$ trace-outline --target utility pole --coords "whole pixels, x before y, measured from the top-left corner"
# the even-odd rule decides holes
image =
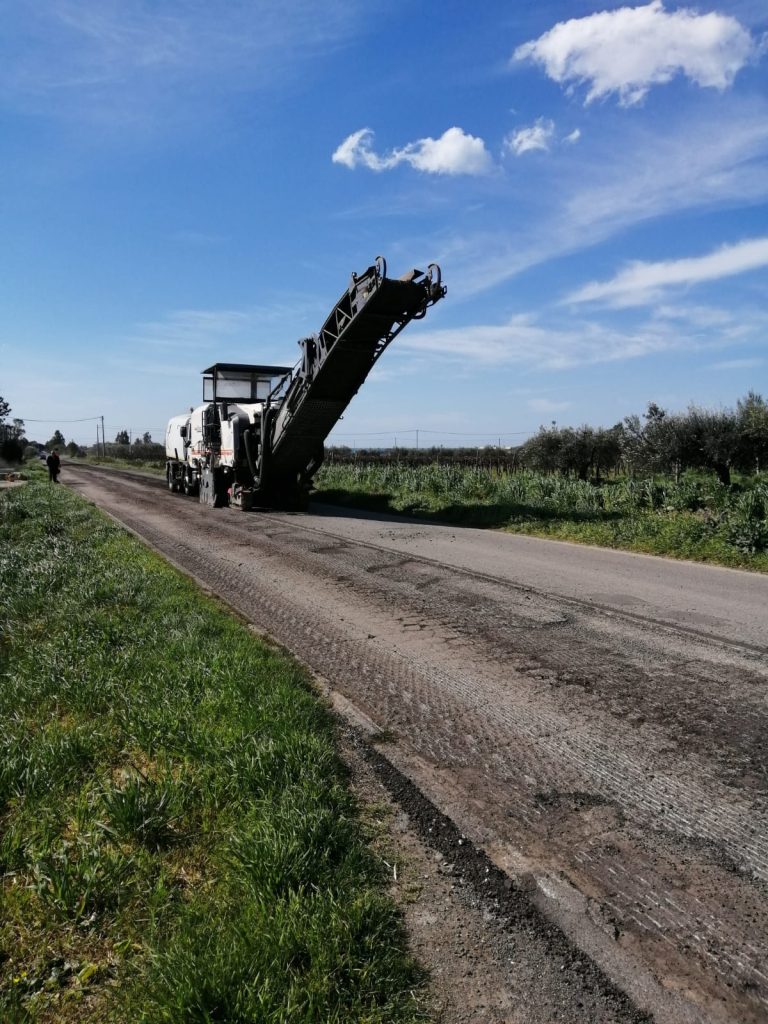
[[[97,419],[96,426],[96,456],[99,457],[99,424]]]
[[[415,432],[416,436],[416,448],[418,451],[419,447],[419,431],[417,428]]]
[[[102,414],[101,419],[101,424],[102,446],[102,456],[106,456],[105,435],[104,421],[104,417]]]

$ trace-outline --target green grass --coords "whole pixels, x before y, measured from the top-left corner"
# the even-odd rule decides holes
[[[0,495],[0,830],[0,1020],[4,1022],[393,1022],[422,1020],[419,972],[409,957],[399,916],[385,894],[385,868],[371,850],[335,750],[332,720],[295,664],[254,638],[245,627],[137,542],[67,490],[39,480]]]
[[[70,460],[74,466],[80,464],[132,470],[154,476],[165,474],[165,460],[126,459],[109,456],[95,456],[91,455],[86,458]]]
[[[498,527],[515,532],[768,572],[768,480],[765,476],[745,479],[728,489],[712,477],[691,474],[678,483],[665,479],[607,481],[601,485],[530,471],[510,472],[454,465],[409,466],[395,463],[387,465],[326,465],[317,478],[314,499],[468,525]]]

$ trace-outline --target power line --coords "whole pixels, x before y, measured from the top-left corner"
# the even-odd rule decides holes
[[[137,428],[131,425],[120,425],[108,424],[107,428],[110,432],[114,430],[124,430],[135,433],[142,433],[156,431],[165,431],[165,426],[157,426],[141,427]]]
[[[74,419],[49,418],[45,419],[24,417],[17,417],[27,423],[48,423],[67,424],[89,422],[101,420],[102,416],[92,416]],[[139,431],[144,432],[155,430],[165,430],[165,425],[153,425],[145,428],[139,428]],[[109,425],[109,429],[123,429],[134,430],[137,428],[114,425]]]
[[[27,423],[48,423],[52,422],[64,424],[73,423],[77,423],[98,420],[102,417],[98,416],[90,416],[76,419],[69,419],[51,418],[43,419],[23,417],[17,417]]]
[[[480,437],[492,436],[499,437],[523,436],[530,434],[531,430],[506,431],[490,430],[483,432],[463,432],[418,428],[392,428],[377,431],[344,433],[332,431],[334,437],[370,437],[389,436],[395,434],[420,434],[437,436]],[[74,419],[17,417],[28,423],[49,423],[53,422],[63,424],[87,422],[101,420],[101,416],[90,416]],[[106,427],[110,430],[133,430],[137,432],[147,432],[164,430],[166,425],[153,425],[143,428],[128,427],[121,425],[110,424]]]
[[[472,433],[466,432],[457,432],[434,430],[421,430],[420,428],[419,433],[446,436],[462,436],[466,437],[477,436],[481,437],[490,436],[501,437],[520,436],[530,434],[532,431],[522,431],[500,432],[496,431],[476,432]]]
[[[370,437],[391,436],[405,434],[425,434],[440,436],[473,437],[486,437],[490,436],[497,437],[527,436],[533,432],[529,430],[523,431],[502,432],[491,430],[483,432],[457,432],[437,430],[425,430],[421,428],[413,428],[409,429],[394,429],[371,432],[360,432],[338,433],[332,430],[332,437]]]

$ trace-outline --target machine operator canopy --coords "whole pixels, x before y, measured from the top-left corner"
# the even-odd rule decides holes
[[[216,401],[225,400],[246,403],[265,401],[280,379],[291,372],[292,367],[231,363],[217,363],[203,371],[203,401]]]

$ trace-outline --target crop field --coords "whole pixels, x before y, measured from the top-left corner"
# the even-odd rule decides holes
[[[768,479],[765,475],[746,478],[729,487],[720,483],[714,475],[686,474],[678,484],[670,478],[610,479],[599,485],[567,477],[526,470],[514,471],[446,464],[411,466],[394,463],[383,464],[324,465],[316,479],[315,499],[471,525],[501,527],[508,531],[760,570],[768,571]]]
[[[399,917],[385,892],[381,861],[373,852],[335,749],[332,720],[295,664],[254,637],[247,628],[154,554],[67,489],[38,481],[0,495],[0,693],[0,1018],[4,1023],[125,1021],[395,1022],[420,1020],[419,974],[408,954]]]

